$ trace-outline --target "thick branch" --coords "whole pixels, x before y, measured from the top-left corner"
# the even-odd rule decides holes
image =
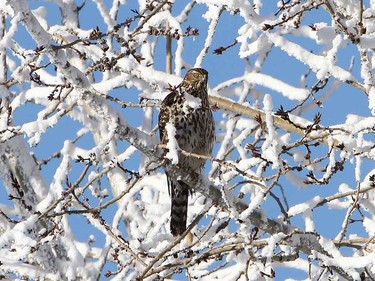
[[[313,130],[307,137],[305,130],[288,121],[284,119],[279,116],[273,115],[273,121],[275,126],[288,132],[297,134],[304,138],[307,141],[315,141],[319,140],[326,145],[328,145],[328,137],[332,136],[332,132],[331,132],[326,129]],[[211,104],[215,104],[221,109],[230,111],[250,118],[256,120],[260,119],[265,122],[266,117],[264,112],[260,110],[245,106],[227,99],[215,96],[210,96],[209,99]],[[303,124],[311,124],[311,122],[304,120]],[[335,143],[336,146],[340,143]]]

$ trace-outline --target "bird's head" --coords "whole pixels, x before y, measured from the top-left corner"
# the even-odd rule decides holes
[[[184,80],[187,81],[193,85],[197,88],[206,87],[207,85],[208,77],[208,73],[205,69],[199,68],[192,68],[194,69],[190,69],[185,76]]]

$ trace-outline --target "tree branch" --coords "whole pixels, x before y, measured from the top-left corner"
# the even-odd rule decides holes
[[[305,141],[319,141],[328,146],[328,138],[332,136],[332,132],[325,128],[314,130],[310,132],[306,136],[306,131],[302,127],[298,127],[293,123],[279,116],[273,115],[273,122],[275,126],[286,131],[290,133],[294,133],[303,137]],[[215,96],[209,96],[210,103],[216,105],[221,109],[230,111],[234,113],[240,114],[255,120],[262,120],[262,122],[265,122],[266,116],[264,112],[260,110],[245,106],[227,99]],[[308,120],[303,120],[303,124],[312,124]],[[335,145],[341,144],[338,141]],[[342,134],[343,132],[341,129],[340,131]]]

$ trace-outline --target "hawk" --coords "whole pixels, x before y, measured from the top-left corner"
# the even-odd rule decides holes
[[[166,96],[161,105],[158,122],[160,135],[161,144],[167,144],[169,140],[166,127],[168,123],[175,127],[175,133],[174,137],[180,149],[185,151],[207,156],[211,154],[215,138],[214,129],[214,122],[212,112],[209,104],[207,90],[208,72],[201,68],[193,68],[188,71],[183,80],[173,91]],[[171,202],[171,211],[170,230],[173,236],[181,235],[186,229],[188,200],[188,196],[192,191],[191,187],[182,181],[172,177],[166,172],[167,180]],[[195,157],[188,157],[179,152],[178,155],[178,166],[182,169],[187,168],[200,173],[205,163],[205,159],[199,159]]]

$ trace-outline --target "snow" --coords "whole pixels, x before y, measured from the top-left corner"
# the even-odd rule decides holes
[[[268,136],[267,140],[263,143],[262,150],[263,151],[262,156],[266,159],[272,162],[272,168],[277,169],[281,167],[281,164],[279,160],[279,153],[278,136],[275,130],[275,127],[273,123],[273,112],[272,114],[273,107],[271,95],[266,94],[263,101],[264,105],[264,109],[266,117],[265,121],[268,132]]]
[[[27,230],[32,229],[36,222],[37,216],[33,215],[24,221],[14,226],[13,229],[3,233],[0,237],[0,246],[2,249],[7,248],[11,246],[14,250],[11,255],[6,255],[12,258],[12,260],[17,261],[30,253],[33,247],[35,247],[37,243],[31,236]]]
[[[365,217],[364,218],[363,224],[366,230],[366,231],[369,235],[371,237],[375,235],[375,221],[372,219]]]
[[[324,45],[329,49],[331,49],[333,45],[333,41],[336,36],[336,30],[335,28],[331,26],[327,26],[327,24],[325,23],[315,23],[314,26],[318,29],[316,32],[316,40],[318,44]]]
[[[267,246],[262,250],[262,256],[271,258],[274,254],[274,251],[280,242],[281,241],[285,238],[285,234],[281,233],[279,233],[274,235],[269,238]]]
[[[41,137],[42,134],[46,132],[47,129],[54,126],[59,120],[60,119],[58,115],[53,115],[53,116],[47,119],[43,120],[41,118],[34,122],[26,123],[21,127],[21,131],[28,137],[29,137],[28,143],[32,146],[36,146],[40,141]]]
[[[93,3],[94,1],[96,5],[100,14],[102,17],[108,28],[109,29],[113,28],[114,25],[116,25],[116,21],[114,19],[107,10],[104,4],[101,0],[94,0]]]
[[[208,10],[203,16],[206,20],[210,21],[210,26],[209,24],[208,32],[204,46],[201,51],[199,55],[197,56],[196,61],[194,65],[194,67],[200,67],[203,61],[203,60],[207,53],[208,48],[212,45],[213,38],[215,33],[221,11],[221,7],[219,6],[209,5],[209,9]]]
[[[358,156],[356,156],[355,159],[356,160],[355,165],[355,179],[357,183],[360,183],[361,179],[361,170],[362,158]],[[358,147],[360,147],[362,146],[363,138],[363,133],[359,133],[357,143],[358,141]]]
[[[17,25],[21,19],[22,15],[21,13],[17,13],[12,19],[10,23],[12,23],[4,37],[0,39],[0,49],[7,47],[5,46],[9,46],[13,45],[12,40],[12,38],[17,31]]]
[[[223,140],[221,141],[221,145],[218,152],[217,153],[216,158],[219,159],[223,159],[225,153],[230,141],[231,141],[231,137],[235,128],[237,120],[237,118],[232,118],[225,123],[226,133]],[[216,169],[218,167],[218,163],[214,162],[212,165],[212,170]]]
[[[3,272],[14,272],[17,276],[21,277],[24,276],[28,276],[33,279],[36,280],[44,279],[44,278],[52,281],[56,281],[61,280],[61,277],[57,274],[52,273],[35,266],[22,262],[9,259],[2,257],[2,260],[1,258]],[[18,280],[23,280],[21,279],[15,279]]]
[[[372,265],[375,257],[375,255],[372,253],[368,255],[364,257],[365,256],[350,257],[346,257],[339,255],[335,255],[334,258],[328,258],[323,262],[327,266],[338,266],[342,268],[355,280],[360,280],[360,278],[359,273],[354,269],[358,269],[365,268]],[[324,242],[326,243],[322,243],[325,248],[330,246],[327,246],[328,242]]]
[[[278,47],[284,51],[289,55],[296,58],[296,59],[309,66],[316,72],[317,79],[321,80],[327,78],[328,75],[331,75],[337,79],[341,81],[348,81],[355,80],[351,73],[343,69],[336,65],[333,65],[328,62],[324,56],[315,55],[303,48],[297,44],[289,41],[277,34],[267,33],[268,39]]]
[[[264,194],[262,190],[258,190],[255,195],[251,199],[251,201],[247,209],[240,214],[239,218],[242,220],[248,221],[247,220],[251,213],[255,210],[264,202],[265,198]]]
[[[184,93],[184,96],[185,100],[183,106],[183,111],[187,114],[192,110],[196,109],[201,108],[202,104],[200,103],[202,102],[200,98],[199,97],[195,97],[187,93]]]
[[[48,30],[48,24],[46,19],[47,11],[45,7],[40,7],[31,11],[41,25],[43,29]]]
[[[166,132],[168,137],[168,141],[166,145],[166,146],[168,150],[167,155],[166,153],[165,158],[171,160],[172,164],[177,165],[178,163],[178,154],[179,146],[177,142],[175,137],[176,133],[176,129],[174,125],[171,123],[167,123],[165,127]]]
[[[309,95],[309,91],[306,89],[300,89],[289,85],[283,82],[268,75],[267,75],[260,73],[249,73],[245,78],[248,83],[253,83],[270,89],[280,93],[284,96],[292,100],[302,101],[303,100]]]
[[[342,127],[355,134],[359,134],[358,133],[374,126],[375,126],[375,118],[373,117],[365,117],[353,114],[348,114],[345,122],[345,126]]]
[[[239,154],[240,154],[242,159],[245,159],[240,161],[246,161],[247,157],[247,153],[245,149],[242,147],[242,143],[245,138],[249,135],[253,129],[253,127],[251,126],[247,126],[249,127],[244,128],[240,134],[235,138],[233,139],[233,143],[238,150]]]
[[[314,222],[312,209],[308,209],[303,213],[303,217],[305,224],[305,231],[308,232],[315,232],[315,224]]]
[[[295,205],[291,207],[290,208],[288,211],[288,216],[295,216],[301,213],[305,213],[306,211],[314,209],[315,207],[322,199],[320,196],[316,196],[310,200],[306,202]]]

